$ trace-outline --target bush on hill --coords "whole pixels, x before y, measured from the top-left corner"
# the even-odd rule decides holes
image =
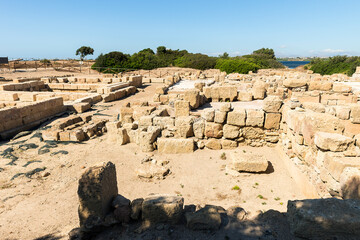
[[[314,72],[314,73],[318,73],[322,75],[329,75],[337,73],[341,73],[350,76],[356,71],[356,67],[360,65],[360,57],[334,56],[336,57],[331,57],[328,59],[323,59],[317,58],[312,60],[309,64],[308,68]]]

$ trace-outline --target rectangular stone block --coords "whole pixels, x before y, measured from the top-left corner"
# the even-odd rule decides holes
[[[157,140],[158,148],[158,152],[160,153],[173,154],[186,153],[190,153],[194,151],[194,140],[192,139],[183,139],[165,138],[158,138]]]

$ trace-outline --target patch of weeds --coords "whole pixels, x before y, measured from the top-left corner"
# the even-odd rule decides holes
[[[181,188],[184,188],[184,185],[182,184],[180,184]]]
[[[225,152],[223,152],[220,157],[222,160],[226,160],[226,156]]]
[[[258,195],[257,198],[261,199],[265,199],[264,198],[262,195]]]
[[[243,202],[244,203],[246,203],[245,199]]]
[[[267,203],[266,202],[262,202],[262,205],[267,205]]]
[[[24,163],[23,167],[26,167],[31,164],[37,162],[41,162],[43,161],[35,160],[32,160],[28,161],[25,165]]]
[[[240,190],[240,187],[238,185],[234,185],[236,186],[232,187],[232,190]]]
[[[281,198],[277,197],[273,199],[276,201],[279,201],[280,199]]]
[[[255,185],[258,186],[260,184],[256,182]]]
[[[281,205],[283,205],[283,202],[278,203]]]
[[[246,153],[246,150],[243,150],[243,153]]]

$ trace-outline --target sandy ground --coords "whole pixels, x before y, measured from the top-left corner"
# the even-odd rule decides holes
[[[115,146],[107,141],[107,134],[80,144],[63,144],[59,143],[47,153],[39,155],[38,151],[45,143],[33,136],[36,132],[10,142],[0,144],[0,155],[6,149],[12,147],[16,150],[12,153],[19,158],[14,165],[8,165],[10,159],[0,156],[0,239],[35,239],[41,237],[52,236],[44,239],[67,239],[67,235],[70,230],[78,226],[78,219],[77,212],[78,204],[77,193],[78,181],[82,173],[86,168],[103,161],[112,161],[116,165],[119,194],[131,199],[143,197],[153,193],[182,195],[185,199],[185,204],[203,205],[208,204],[218,205],[227,208],[235,205],[239,205],[249,212],[249,215],[254,216],[260,212],[272,209],[285,212],[288,199],[304,199],[303,195],[288,172],[276,149],[267,147],[257,148],[242,146],[234,150],[198,150],[191,154],[167,155],[154,152],[154,158],[159,161],[168,160],[171,174],[162,180],[147,180],[139,179],[134,171],[141,166],[141,161],[147,154],[142,152],[136,144],[129,144],[122,146]],[[229,157],[224,160],[220,157],[224,152],[227,157],[230,151],[240,152],[245,151],[265,155],[272,165],[272,169],[264,174],[256,174],[242,173],[237,178],[225,173],[225,165],[230,162]],[[112,117],[118,113],[119,107],[128,101],[152,99],[157,84],[144,86],[144,91],[120,101],[100,105],[108,106],[108,110],[101,112]],[[28,173],[36,168],[45,170],[30,176],[20,175],[18,173]],[[33,149],[18,146],[33,143],[38,146]],[[233,186],[238,186],[241,190],[232,190]]]

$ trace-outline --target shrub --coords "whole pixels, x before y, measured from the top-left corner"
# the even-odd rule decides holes
[[[346,74],[350,76],[356,71],[356,67],[360,65],[360,57],[334,56],[336,57],[331,57],[327,59],[324,59],[316,58],[311,61],[309,65],[310,69],[315,73],[318,73],[322,75],[329,75],[337,73],[341,73]]]

